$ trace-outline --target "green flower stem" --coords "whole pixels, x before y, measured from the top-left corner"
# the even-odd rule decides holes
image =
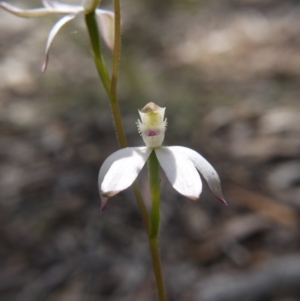
[[[115,29],[114,42],[113,63],[112,73],[111,80],[111,93],[113,97],[114,100],[117,100],[117,81],[119,65],[121,48],[121,21],[120,14],[121,10],[120,5],[120,1],[118,0],[114,0],[114,4],[115,22]]]
[[[127,147],[127,143],[126,138],[121,119],[121,116],[117,99],[116,94],[117,75],[118,67],[119,55],[120,51],[115,48],[114,53],[118,54],[114,54],[113,65],[113,81],[111,81],[110,77],[101,52],[99,35],[97,23],[94,12],[91,13],[87,14],[86,13],[85,18],[87,27],[91,42],[93,56],[97,71],[106,91],[110,101],[113,118],[118,139],[121,148]],[[118,43],[118,44],[120,47],[120,43]]]
[[[156,283],[158,295],[158,300],[161,301],[166,301],[164,285],[163,281],[161,265],[159,252],[158,243],[158,239],[156,238],[152,238],[154,239],[149,239],[151,254],[153,267]]]
[[[120,129],[120,134],[118,134],[119,143],[122,148],[127,146],[126,137],[124,132],[118,103],[117,92],[117,82],[119,66],[121,47],[121,15],[120,0],[114,0],[114,5],[115,21],[114,28],[115,26],[114,40],[113,63],[111,79],[110,101],[116,127],[116,129]]]
[[[149,157],[148,162],[148,170],[149,178],[150,192],[152,200],[152,204],[150,222],[150,230],[149,235],[150,239],[158,237],[159,226],[160,216],[160,178],[159,174],[160,170],[160,166],[158,160],[154,151],[153,150]]]
[[[150,220],[150,229],[148,233],[150,247],[154,272],[158,293],[159,301],[165,301],[165,294],[162,273],[161,265],[158,247],[159,221],[160,223],[160,178],[159,174],[160,170],[160,166],[158,160],[154,151],[153,150],[149,157],[148,162],[148,172],[149,176],[150,192],[152,200],[152,204]]]
[[[111,87],[108,71],[101,53],[99,34],[97,22],[95,17],[95,13],[94,11],[90,13],[85,15],[85,19],[90,39],[92,48],[92,51],[93,57],[99,77],[100,77],[108,96],[110,96],[110,85]]]

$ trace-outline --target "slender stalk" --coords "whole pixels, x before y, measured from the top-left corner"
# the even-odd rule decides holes
[[[121,148],[123,148],[127,146],[126,138],[121,119],[121,116],[117,99],[116,94],[117,75],[120,49],[114,50],[113,65],[113,82],[111,80],[101,52],[99,34],[97,23],[94,12],[85,15],[85,18],[87,27],[91,42],[93,56],[97,71],[106,91],[109,98],[115,127],[119,143]],[[120,47],[120,43],[117,43],[116,47]],[[120,31],[118,34],[120,35]],[[111,84],[114,83],[114,85]]]
[[[150,229],[148,233],[150,247],[153,267],[157,288],[158,293],[159,301],[166,301],[165,294],[162,273],[161,265],[158,247],[159,221],[160,223],[160,179],[159,174],[160,168],[158,160],[154,151],[153,150],[148,160],[148,172],[149,176],[150,192],[152,200],[152,204],[150,222]]]
[[[110,101],[116,128],[119,129],[118,137],[121,148],[127,147],[126,137],[123,128],[121,120],[120,113],[117,96],[117,82],[119,66],[121,47],[121,17],[120,0],[114,0],[114,4],[115,22],[114,27],[115,29],[114,40],[113,63],[111,79]]]
[[[119,66],[120,59],[121,45],[121,21],[120,16],[121,12],[120,5],[120,1],[118,0],[114,0],[115,23],[114,47],[113,58],[113,65],[111,79],[111,93],[115,102],[117,99],[117,82]]]
[[[152,200],[151,214],[150,221],[150,230],[149,235],[150,239],[158,237],[159,226],[160,216],[160,178],[159,174],[160,170],[160,166],[158,160],[156,156],[155,151],[152,151],[151,155],[149,156],[148,163],[148,172],[149,178],[150,192]]]
[[[156,238],[151,238],[153,239],[149,239],[152,261],[154,273],[157,288],[158,298],[159,301],[166,301],[165,292],[162,274],[161,264],[159,252],[158,243],[158,239]]]
[[[97,22],[95,17],[95,13],[94,11],[90,13],[85,15],[85,19],[90,39],[92,48],[92,53],[93,57],[99,77],[100,77],[106,91],[110,99],[110,87],[111,85],[108,71],[104,60],[101,52],[99,34]]]

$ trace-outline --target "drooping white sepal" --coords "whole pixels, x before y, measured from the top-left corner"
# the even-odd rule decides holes
[[[149,156],[152,150],[145,147],[133,147],[131,148],[127,148],[121,149],[112,154],[106,159],[101,167],[99,172],[98,183],[100,195],[106,197],[111,197],[115,195],[121,191],[129,187],[134,181],[143,167]]]
[[[45,57],[44,62],[42,68],[42,72],[45,72],[48,64],[49,58],[49,51],[54,39],[56,35],[62,27],[64,25],[68,22],[75,18],[76,15],[70,14],[72,15],[67,15],[58,20],[53,27],[50,32],[47,39],[45,51]]]
[[[202,183],[199,175],[192,161],[188,157],[183,154],[179,152],[174,151],[169,147],[161,147],[155,149],[156,155],[158,160],[168,179],[172,185],[174,189],[183,195],[193,200],[197,200],[199,197],[202,190]]]
[[[225,204],[227,204],[223,196],[221,186],[221,182],[217,172],[216,171],[213,167],[205,158],[195,151],[189,148],[180,146],[170,146],[169,149],[174,152],[183,154],[184,155],[190,159],[201,174],[207,182],[210,189],[213,193],[219,200]]]

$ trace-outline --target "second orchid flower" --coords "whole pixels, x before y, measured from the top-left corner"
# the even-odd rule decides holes
[[[44,63],[42,67],[42,72],[45,72],[48,64],[49,56],[49,51],[54,39],[56,35],[62,27],[64,25],[73,19],[77,16],[81,14],[85,14],[90,13],[92,8],[98,1],[84,0],[81,6],[77,5],[73,5],[62,3],[58,1],[54,0],[42,0],[44,7],[40,8],[30,9],[21,9],[4,1],[0,1],[0,8],[1,8],[17,16],[25,18],[29,18],[40,17],[50,15],[63,15],[63,17],[58,20],[49,32],[46,44],[45,52],[45,56]],[[101,34],[106,45],[112,50],[114,46],[114,13],[110,11],[100,9],[96,9],[95,12],[99,25]]]

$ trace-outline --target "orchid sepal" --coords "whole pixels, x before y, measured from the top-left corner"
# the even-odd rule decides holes
[[[206,181],[210,189],[215,196],[219,200],[226,205],[227,205],[227,203],[223,196],[221,186],[221,182],[218,174],[211,164],[202,156],[197,152],[189,148],[181,146],[170,146],[169,148],[174,151],[178,152],[182,154],[191,160],[196,168],[204,178]]]
[[[174,189],[178,191],[181,194],[195,201],[199,198],[202,190],[202,183],[199,175],[196,169],[191,160],[187,157],[178,152],[174,151],[169,147],[162,147],[154,149],[158,160],[167,177]]]
[[[70,21],[75,18],[75,15],[66,15],[56,22],[55,24],[50,31],[50,32],[47,39],[45,50],[45,55],[44,62],[41,69],[43,73],[46,71],[48,64],[49,58],[49,54],[50,48],[52,44],[55,37],[59,31],[62,27],[64,25]]]
[[[115,152],[108,157],[104,162],[100,169],[98,179],[98,185],[101,198],[105,203],[105,198],[111,197],[115,195],[121,191],[129,187],[134,181],[138,175],[140,171],[146,162],[151,152],[151,150],[145,147],[134,147],[132,148],[127,148],[121,149]]]

